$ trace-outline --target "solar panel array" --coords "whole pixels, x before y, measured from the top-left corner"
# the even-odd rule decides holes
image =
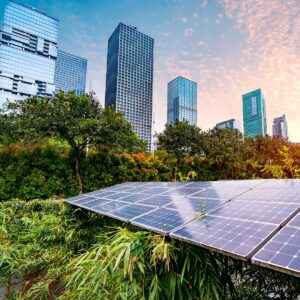
[[[136,182],[124,183],[65,200],[73,205],[127,222],[139,227],[157,232],[202,247],[244,260],[251,259],[253,263],[291,274],[300,277],[300,180],[233,180],[229,181],[193,182],[152,182],[148,183]]]

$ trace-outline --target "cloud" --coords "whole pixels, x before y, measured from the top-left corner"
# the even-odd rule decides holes
[[[181,17],[181,19],[180,19],[182,23],[185,23],[189,20],[185,17]]]
[[[159,32],[159,36],[160,35],[167,37],[171,35],[171,33],[169,32]]]
[[[195,31],[195,29],[191,28],[186,28],[184,32],[185,36],[192,36]]]

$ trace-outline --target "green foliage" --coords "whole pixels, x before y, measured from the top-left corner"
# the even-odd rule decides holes
[[[157,143],[161,149],[166,150],[168,153],[173,154],[178,158],[182,156],[200,154],[202,153],[202,148],[203,138],[202,134],[201,129],[194,125],[191,125],[186,121],[181,122],[177,120],[173,123],[167,124],[165,129],[162,133],[156,134],[157,139]]]
[[[122,113],[116,112],[110,108],[106,109],[102,109],[98,101],[94,98],[92,94],[87,94],[79,96],[72,92],[66,94],[61,91],[52,96],[41,98],[33,97],[13,102],[7,102],[4,112],[0,119],[0,125],[2,125],[2,142],[7,140],[7,136],[10,136],[13,132],[16,141],[24,140],[29,141],[42,138],[50,138],[54,137],[68,144],[71,148],[74,162],[76,178],[82,193],[83,186],[80,171],[80,162],[86,151],[87,147],[104,146],[117,151],[134,151],[145,150],[145,143],[138,138],[132,130],[131,126],[123,117]]]
[[[11,293],[11,299],[101,299],[247,299],[296,299],[300,294],[300,284],[296,278],[268,270],[218,254],[150,232],[142,231],[123,223],[64,204],[62,200],[37,200],[26,202],[16,200],[0,203],[0,286],[9,286],[11,278],[22,275],[22,289]]]

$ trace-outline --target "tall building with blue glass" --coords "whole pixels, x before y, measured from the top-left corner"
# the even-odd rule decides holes
[[[266,111],[265,100],[263,94],[259,88],[242,96],[243,106],[243,114],[244,134],[246,137],[250,137],[263,136],[267,134]]]
[[[5,8],[4,17],[4,24],[0,34],[0,107],[8,99],[13,101],[35,95],[40,96],[50,95],[55,91],[54,80],[54,72],[57,53],[58,20],[49,16],[43,12],[24,4],[20,4],[14,1],[10,0]]]
[[[110,37],[108,41],[107,66],[106,79],[105,106],[114,106],[117,111],[123,111],[126,119],[131,123],[136,134],[148,142],[148,151],[151,151],[152,127],[152,105],[153,83],[153,57],[154,39],[138,31],[137,28],[120,23]]]
[[[177,120],[181,121],[185,120],[189,122],[190,124],[195,125],[197,124],[197,83],[180,76],[168,83],[168,94],[167,117],[167,123],[169,124]]]
[[[74,91],[77,96],[81,95],[85,93],[86,85],[87,60],[83,58],[70,54],[60,50],[59,49],[56,62],[54,82],[55,83],[56,91],[61,90],[65,92]]]

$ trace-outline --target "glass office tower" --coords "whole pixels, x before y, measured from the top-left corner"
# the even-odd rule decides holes
[[[167,119],[167,123],[169,124],[177,120],[181,121],[185,120],[189,122],[190,124],[195,125],[197,124],[197,83],[180,76],[168,83],[168,96]]]
[[[87,60],[83,58],[70,54],[60,50],[59,49],[56,62],[54,82],[57,91],[61,90],[65,92],[74,91],[78,96],[85,93],[86,85]]]
[[[288,140],[288,128],[285,114],[280,117],[274,118],[273,123],[273,136],[281,137],[282,138]]]
[[[216,128],[221,129],[227,128],[230,129],[239,129],[239,125],[236,119],[229,119],[231,120],[227,120],[216,124]]]
[[[243,104],[243,115],[244,131],[244,135],[247,137],[263,136],[267,134],[266,113],[265,100],[263,95],[260,89],[247,93],[242,96]]]
[[[50,95],[55,91],[54,80],[54,72],[57,53],[58,20],[53,18],[38,10],[30,6],[23,4],[19,4],[13,1],[9,1],[5,8],[3,29],[0,32],[0,107],[7,99],[12,100],[24,98],[35,95],[40,96]]]
[[[154,39],[138,31],[137,28],[120,23],[110,37],[108,43],[106,84],[105,101],[105,106],[109,106],[113,105],[117,111],[124,111],[126,120],[131,123],[136,134],[148,142],[148,151],[151,151],[152,125],[152,104],[153,82],[153,55]]]

